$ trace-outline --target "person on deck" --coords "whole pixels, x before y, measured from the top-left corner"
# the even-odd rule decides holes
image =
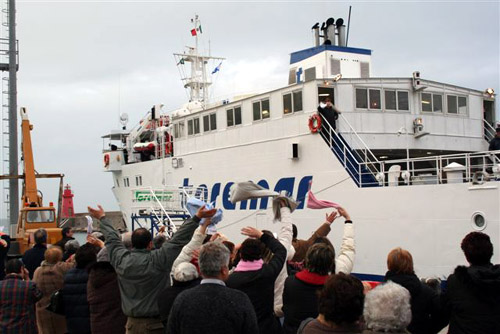
[[[494,138],[489,142],[489,150],[492,151],[496,150],[500,150],[500,127],[497,127],[496,130],[496,134]]]
[[[105,245],[109,255],[110,261],[118,276],[118,282],[120,289],[122,304],[122,310],[127,317],[126,334],[163,333],[163,324],[160,320],[157,300],[159,292],[163,290],[169,283],[172,264],[184,246],[191,238],[195,229],[199,226],[201,219],[211,217],[216,213],[215,209],[209,210],[204,207],[200,208],[195,216],[186,220],[170,240],[164,243],[160,249],[152,250],[152,237],[148,230],[143,228],[136,229],[132,234],[132,250],[127,249],[121,241],[118,231],[112,225],[105,215],[104,209],[100,205],[98,209],[88,208],[90,215],[100,221],[100,228],[105,237]]]
[[[323,123],[324,123],[326,119],[327,124],[322,125],[322,129],[326,129],[326,133],[328,133],[330,129],[329,128],[328,124],[329,124],[332,128],[334,130],[336,130],[336,123],[341,113],[332,103],[330,98],[326,97],[323,102],[323,105],[318,106],[317,110],[320,115],[323,116],[322,119]]]

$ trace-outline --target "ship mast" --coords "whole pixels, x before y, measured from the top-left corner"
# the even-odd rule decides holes
[[[209,98],[209,88],[212,83],[210,79],[207,76],[207,66],[212,62],[219,62],[218,64],[211,73],[215,74],[225,58],[202,55],[199,50],[199,39],[202,32],[201,24],[198,15],[195,15],[195,18],[191,20],[193,24],[193,29],[191,29],[191,34],[195,39],[195,47],[186,47],[188,52],[181,53],[174,53],[174,56],[181,75],[181,79],[188,92],[190,102],[200,102],[203,107],[204,108]],[[190,63],[189,70],[189,74],[186,70],[186,63]]]

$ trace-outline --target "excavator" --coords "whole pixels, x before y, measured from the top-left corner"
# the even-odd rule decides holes
[[[58,226],[58,215],[52,201],[48,206],[44,206],[42,193],[37,189],[37,178],[60,178],[59,201],[58,207],[61,207],[61,197],[64,174],[37,174],[34,167],[34,162],[31,136],[30,132],[33,128],[29,120],[26,108],[21,108],[20,112],[22,121],[21,123],[22,137],[22,157],[24,169],[24,174],[17,176],[6,176],[0,177],[0,179],[13,178],[23,179],[21,206],[18,219],[16,240],[19,246],[19,253],[23,255],[33,242],[33,235],[36,230],[43,227],[48,233],[47,244],[54,244],[62,238],[61,230]]]

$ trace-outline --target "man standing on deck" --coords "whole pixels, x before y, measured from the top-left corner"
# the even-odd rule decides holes
[[[336,129],[336,122],[339,117],[341,113],[332,103],[330,98],[326,97],[324,101],[324,105],[320,104],[317,109],[319,114],[323,116],[323,121],[326,120],[335,131]],[[327,132],[329,131],[329,125],[325,124]]]
[[[489,150],[492,151],[496,150],[500,150],[500,126],[496,128],[496,134],[494,138],[489,142]]]
[[[90,215],[95,218],[100,220],[100,228],[105,237],[105,245],[108,251],[111,263],[117,273],[122,302],[122,310],[127,317],[126,334],[147,334],[163,333],[163,324],[160,319],[157,301],[158,293],[164,289],[169,283],[171,267],[184,245],[188,243],[202,218],[212,217],[215,213],[216,209],[208,210],[202,206],[194,217],[186,220],[174,235],[172,239],[164,243],[160,249],[152,250],[152,238],[150,232],[142,227],[132,232],[132,250],[127,249],[123,244],[119,235],[105,215],[103,208],[98,205],[99,209],[88,208]]]

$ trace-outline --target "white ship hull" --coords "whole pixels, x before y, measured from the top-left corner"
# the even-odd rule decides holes
[[[399,246],[409,250],[413,254],[417,275],[425,277],[434,276],[445,278],[456,265],[466,263],[459,245],[463,237],[473,230],[472,217],[475,212],[483,212],[487,224],[483,232],[489,234],[494,244],[500,244],[500,195],[499,182],[494,181],[474,186],[468,183],[386,187],[358,188],[339,161],[318,134],[306,133],[293,138],[284,138],[246,145],[213,150],[182,156],[184,168],[172,168],[171,158],[162,159],[123,166],[120,178],[142,175],[143,187],[162,188],[162,181],[168,185],[186,185],[186,178],[190,186],[206,185],[211,199],[218,194],[215,205],[224,209],[224,218],[217,228],[236,243],[244,239],[239,233],[241,227],[249,225],[278,232],[279,226],[272,223],[271,201],[267,210],[251,209],[249,202],[244,210],[238,202],[234,211],[228,204],[228,183],[249,180],[256,182],[266,180],[272,190],[280,179],[291,178],[280,183],[290,185],[293,179],[293,197],[304,197],[304,185],[312,178],[312,189],[318,198],[338,202],[349,211],[356,227],[356,258],[354,272],[369,275],[383,275],[386,270],[386,256],[391,249]],[[295,211],[292,216],[299,231],[299,238],[307,238],[324,221],[326,210],[312,210],[304,207]],[[133,188],[114,187],[113,191],[130,228],[130,218],[135,209]],[[338,250],[341,243],[343,222],[340,218],[333,225],[333,229],[329,236]],[[301,148],[299,159],[290,159],[288,149],[291,142],[298,142]],[[493,259],[494,264],[500,262],[498,252]]]

